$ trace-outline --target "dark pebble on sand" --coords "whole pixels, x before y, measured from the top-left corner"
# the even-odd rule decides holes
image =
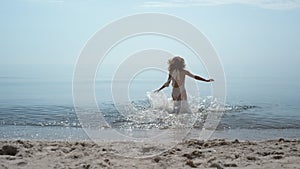
[[[190,154],[184,154],[181,156],[185,157],[189,159],[193,159],[193,156]]]
[[[210,163],[215,160],[216,160],[216,157],[213,157],[211,158],[206,162]]]
[[[203,146],[205,147],[209,147],[211,145],[208,143],[204,143]]]
[[[229,143],[225,141],[221,141],[217,144],[216,145],[218,146],[229,145]]]
[[[258,152],[256,153],[262,156],[267,156],[271,154],[270,152]]]
[[[197,157],[203,157],[204,156],[201,151],[196,151],[198,150],[194,151],[190,153],[183,154],[182,156],[188,158],[189,159],[193,159]]]
[[[19,144],[23,145],[25,148],[31,148],[34,146],[27,141],[17,140],[16,142]]]
[[[2,150],[0,150],[0,155],[8,155],[15,156],[18,152],[18,148],[10,145],[6,145],[2,147]]]
[[[156,157],[152,160],[155,160],[153,161],[157,163],[162,159],[160,157]]]
[[[198,150],[194,151],[190,154],[196,157],[201,157],[202,156],[202,152],[200,151],[196,151]]]
[[[204,141],[200,140],[190,140],[185,142],[188,143],[188,147],[193,146],[202,146],[204,143]]]
[[[236,143],[234,144],[240,143],[238,139],[236,139],[231,143]]]
[[[180,148],[176,148],[176,151],[181,151],[181,149]]]
[[[277,155],[272,157],[274,158],[272,159],[282,159],[283,157],[284,156]]]
[[[253,156],[249,156],[248,155],[247,160],[251,160],[254,161],[258,160],[258,158]]]
[[[21,161],[17,163],[17,165],[22,166],[26,165],[28,163],[24,161]]]
[[[209,167],[213,168],[222,169],[224,168],[219,164],[218,163],[214,163],[209,166]]]
[[[237,167],[237,164],[233,163],[228,163],[230,164],[224,164],[224,167]]]
[[[8,160],[16,160],[16,157],[14,156],[9,156],[5,158]]]
[[[186,163],[186,165],[188,165],[193,168],[197,168],[197,167],[192,160],[187,160]]]
[[[110,160],[108,159],[104,159],[104,162],[110,165]]]
[[[278,152],[274,151],[273,153],[272,151],[272,154],[277,155],[284,155],[284,152]]]
[[[90,164],[83,164],[80,166],[84,169],[89,169],[90,168]]]
[[[77,153],[74,154],[73,153],[70,157],[74,159],[78,159],[83,157],[83,154]]]

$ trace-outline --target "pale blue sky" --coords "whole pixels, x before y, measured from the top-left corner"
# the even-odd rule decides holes
[[[300,59],[300,24],[299,20],[300,16],[299,1],[280,1],[250,0],[242,1],[232,0],[228,1],[220,0],[207,1],[203,0],[189,1],[185,3],[171,1],[155,2],[132,0],[134,1],[119,1],[113,0],[109,1],[83,0],[13,0],[0,1],[0,18],[1,22],[0,31],[0,43],[1,47],[0,54],[0,76],[28,76],[35,75],[37,71],[42,73],[59,71],[59,74],[72,75],[73,68],[80,51],[88,39],[99,29],[114,20],[129,15],[146,12],[159,12],[174,15],[184,19],[194,25],[208,37],[215,47],[224,66],[226,74],[236,76],[257,76],[268,77],[286,76],[300,79],[298,74]],[[50,64],[50,66],[40,66],[45,64]],[[62,67],[58,65],[68,65]]]

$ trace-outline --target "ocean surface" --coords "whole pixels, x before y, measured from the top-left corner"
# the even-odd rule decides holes
[[[87,139],[88,137],[83,130],[74,107],[72,97],[72,80],[63,78],[57,79],[10,76],[0,76],[0,139]],[[300,138],[300,95],[299,82],[291,81],[278,81],[278,78],[229,77],[227,80],[227,92],[226,105],[222,112],[222,116],[213,137],[235,138],[248,139],[269,139],[282,137],[293,138]],[[187,117],[183,116],[178,118],[176,114],[170,113],[171,106],[170,94],[171,90],[167,89],[156,95],[151,92],[162,85],[165,79],[158,80],[146,79],[148,80],[138,79],[133,81],[129,89],[130,100],[134,110],[121,109],[126,113],[120,111],[114,102],[111,96],[111,80],[95,80],[95,93],[99,109],[82,109],[81,112],[92,112],[92,114],[101,113],[107,123],[98,128],[99,132],[109,135],[109,131],[114,129],[127,131],[152,130],[158,132],[171,129],[175,129],[179,126],[191,127],[194,134],[203,130],[203,125],[208,114],[214,112],[213,101],[211,100],[210,85],[198,82],[200,97],[195,98],[189,97],[189,104],[193,113]],[[179,119],[184,118],[190,120],[182,123]]]

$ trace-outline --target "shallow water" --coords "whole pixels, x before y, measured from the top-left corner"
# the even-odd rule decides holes
[[[173,108],[173,103],[171,99],[162,94],[150,94],[148,100],[140,100],[133,102],[129,105],[120,105],[117,109],[113,103],[104,103],[100,105],[100,109],[82,109],[78,113],[93,115],[102,114],[109,125],[110,126],[101,126],[107,128],[126,128],[147,129],[156,128],[160,129],[175,128],[179,126],[201,128],[206,116],[211,112],[216,111],[208,98],[200,100],[194,100],[190,99],[189,105],[192,112],[176,114],[172,113]],[[49,105],[0,105],[0,125],[3,126],[7,125],[22,126],[42,126],[65,127],[82,127],[73,106]],[[217,110],[224,114],[221,124],[218,127],[218,129],[231,128],[250,128],[254,126],[259,122],[256,121],[251,121],[251,115],[254,116],[253,112],[249,116],[249,112],[259,111],[261,108],[257,106],[247,105],[226,105],[223,111]],[[299,123],[292,124],[291,120],[289,124],[291,127],[286,124],[280,124],[280,126],[276,126],[268,125],[268,120],[264,124],[260,124],[262,128],[300,128]],[[249,119],[248,123],[244,123],[243,125],[234,123],[234,118],[238,115],[241,120],[242,118]],[[187,121],[183,122],[179,119],[186,119]],[[260,126],[255,127],[260,129]],[[92,122],[89,123],[93,126]]]
[[[1,138],[35,138],[36,132],[41,132],[44,127],[45,132],[60,131],[55,134],[63,136],[56,136],[39,133],[46,137],[65,138],[66,134],[80,129],[81,125],[79,121],[72,102],[72,98],[71,81],[61,80],[52,81],[40,79],[22,78],[15,77],[9,78],[3,76],[0,80],[0,118]],[[101,129],[140,130],[138,129],[164,130],[193,127],[196,130],[202,130],[206,117],[211,113],[217,111],[208,89],[200,85],[201,98],[189,96],[188,103],[192,113],[172,114],[173,103],[170,98],[170,89],[166,89],[162,93],[156,94],[149,92],[159,86],[160,82],[153,81],[153,83],[138,81],[134,83],[135,87],[130,94],[130,105],[122,104],[117,105],[112,101],[111,96],[107,89],[111,85],[110,81],[96,81],[96,92],[99,109],[81,109],[79,113],[95,117],[101,113],[107,123],[99,124],[97,120],[88,122],[91,128],[95,126]],[[252,87],[255,83],[251,80],[239,79],[230,81],[229,80],[226,107],[219,112],[223,114],[220,122],[217,128],[217,132],[250,130],[251,131],[268,131],[285,130],[289,131],[289,136],[293,136],[293,132],[299,133],[300,129],[300,107],[298,103],[299,98],[298,83],[284,84],[276,84],[271,80],[264,82],[258,87]],[[21,128],[28,129],[19,131]]]

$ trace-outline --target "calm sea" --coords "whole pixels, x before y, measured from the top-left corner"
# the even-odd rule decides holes
[[[69,138],[85,138],[86,136],[82,130],[73,105],[72,94],[72,81],[70,77],[66,78],[43,78],[20,76],[0,76],[0,139],[39,139],[56,138],[60,139]],[[300,95],[299,82],[291,81],[280,81],[276,78],[234,77],[227,77],[227,103],[221,120],[217,128],[217,133],[228,133],[232,135],[247,138],[247,133],[252,133],[252,137],[261,137],[265,134],[267,138],[283,137],[300,138]],[[100,111],[109,125],[103,126],[102,130],[116,129],[157,129],[162,130],[174,128],[174,115],[163,112],[164,110],[155,110],[151,105],[154,98],[146,94],[152,91],[161,85],[165,79],[160,80],[144,79],[138,79],[132,82],[129,89],[130,100],[135,109],[129,116],[117,110],[110,93],[111,80],[97,80],[95,89],[96,97],[99,106],[99,110],[88,110],[91,111]],[[190,105],[195,113],[195,117],[199,118],[194,125],[195,130],[202,129],[202,125],[205,120],[205,116],[209,113],[210,95],[210,86],[198,81],[198,85],[201,98],[190,98]],[[159,98],[167,101],[170,94],[170,89],[166,89]]]

